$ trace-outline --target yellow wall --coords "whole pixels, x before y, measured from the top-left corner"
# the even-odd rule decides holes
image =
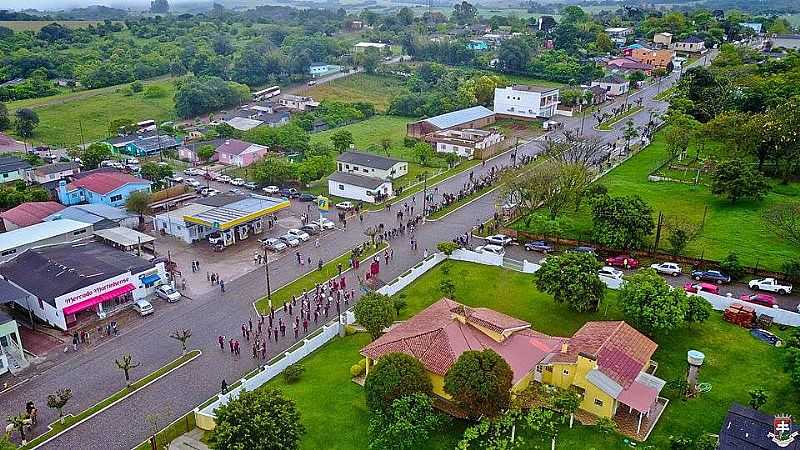
[[[452,399],[452,397],[444,391],[444,377],[440,375],[427,371],[432,384],[433,390],[432,388],[433,393],[448,400]]]
[[[195,412],[195,418],[196,426],[201,429],[206,431],[210,431],[214,429],[216,425],[215,420],[211,417]]]
[[[533,379],[533,372],[529,372],[526,376],[521,379],[511,388],[512,395],[520,392],[526,389],[530,384]]]
[[[568,389],[571,385],[584,389],[584,398],[579,408],[597,416],[611,418],[614,413],[614,399],[591,383],[586,380],[586,374],[597,366],[595,361],[578,355],[578,361],[574,364],[553,364],[553,369],[552,374],[543,369],[542,383],[554,385],[563,389]],[[602,406],[595,405],[595,398],[603,402]],[[563,373],[566,370],[568,374]]]
[[[573,383],[576,371],[575,364],[565,364],[560,363],[552,365],[553,370],[550,379],[550,384],[565,389],[569,388]]]

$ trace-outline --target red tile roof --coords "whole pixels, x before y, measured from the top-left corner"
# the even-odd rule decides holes
[[[105,195],[115,190],[124,185],[134,183],[149,184],[152,182],[127,174],[115,171],[113,172],[96,172],[75,180],[67,185],[68,190],[72,190],[84,188],[98,194]]]
[[[503,357],[510,365],[514,373],[513,382],[518,382],[549,354],[560,349],[563,339],[551,337],[534,331],[528,328],[513,332],[508,338],[501,342],[496,341],[470,324],[460,322],[453,311],[469,310],[473,319],[478,315],[481,326],[491,325],[504,327],[510,324],[527,327],[527,323],[485,308],[468,308],[452,300],[444,298],[430,306],[407,321],[397,326],[361,350],[361,354],[375,360],[390,352],[402,352],[413,356],[419,360],[427,370],[443,376],[464,351],[492,349]]]
[[[551,362],[562,362],[573,363],[577,361],[578,354],[583,354],[597,361],[598,369],[604,374],[626,388],[632,384],[638,375],[649,362],[658,345],[623,321],[599,321],[588,322],[569,339],[567,352],[557,354],[552,357]]]
[[[627,57],[609,60],[607,64],[608,66],[617,67],[621,69],[628,70],[642,70],[646,71],[654,69],[652,65],[640,62],[632,58]]]
[[[57,202],[49,201],[43,202],[31,202],[23,203],[0,214],[1,218],[14,224],[21,228],[42,222],[45,217],[62,210],[65,207]]]
[[[529,323],[487,308],[472,308],[462,305],[460,305],[450,311],[454,313],[465,316],[467,321],[486,328],[495,332],[501,333],[507,330],[530,327]]]

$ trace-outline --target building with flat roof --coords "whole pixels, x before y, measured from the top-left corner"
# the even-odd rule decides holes
[[[680,41],[675,42],[670,45],[670,48],[681,54],[699,54],[705,52],[705,41],[697,36],[691,36],[687,38]]]
[[[594,87],[598,87],[602,88],[607,96],[616,96],[623,95],[629,91],[629,81],[620,76],[615,74],[606,76],[597,80],[592,81],[591,86]]]
[[[128,252],[136,252],[138,256],[145,249],[152,253],[152,244],[156,239],[151,236],[133,229],[124,227],[115,227],[95,231],[95,236],[97,240],[107,244],[114,248]]]
[[[240,117],[236,116],[224,121],[227,124],[236,129],[240,131],[247,131],[255,128],[262,125],[265,122],[247,117]]]
[[[279,99],[279,103],[282,107],[287,108],[293,111],[307,111],[315,108],[319,106],[319,102],[308,96],[301,96],[289,94],[285,94]]]
[[[14,374],[28,366],[29,364],[25,356],[17,322],[10,315],[5,312],[0,310],[0,375],[10,371]],[[0,304],[13,301],[13,298],[25,298],[27,294],[3,280],[0,280]],[[16,291],[19,295],[15,294]]]
[[[499,143],[503,141],[504,137],[500,132],[490,130],[463,129],[465,130],[447,130],[431,133],[425,139],[433,144],[437,153],[453,153],[463,158],[470,159],[476,157],[480,159],[484,159],[488,157],[494,156],[493,149],[497,148]]]
[[[229,195],[225,194],[201,199],[194,203],[173,211],[155,215],[153,221],[155,230],[180,238],[188,243],[198,242],[212,235],[220,238],[220,242],[225,246],[233,245],[238,240],[245,240],[252,234],[261,234],[264,229],[264,217],[290,206],[288,200],[253,194],[247,195]]]
[[[378,203],[394,195],[392,181],[384,179],[352,173],[338,171],[328,176],[328,182],[329,194],[333,196],[370,203]]]
[[[14,300],[18,305],[52,326],[66,330],[84,320],[96,316],[103,318],[116,311],[126,308],[135,301],[151,295],[159,284],[166,279],[164,264],[151,262],[131,254],[110,248],[98,242],[86,242],[73,244],[62,244],[26,250],[15,258],[0,265],[0,276],[11,284],[27,293],[31,297],[26,301]]]
[[[631,50],[630,57],[635,60],[652,66],[655,68],[667,68],[672,61],[675,55],[675,51],[668,49],[659,49],[653,50],[646,48],[639,48]]]
[[[416,138],[421,138],[430,133],[443,130],[452,129],[479,129],[492,124],[495,122],[495,112],[483,106],[476,106],[451,112],[407,124],[407,132],[408,136]]]
[[[75,242],[92,237],[93,225],[68,219],[57,220],[39,223],[0,234],[0,262],[7,261],[15,257],[29,249],[58,244]]]
[[[660,33],[655,33],[653,39],[653,43],[661,47],[668,47],[672,42],[673,34],[668,32],[662,32]]]
[[[494,113],[501,117],[524,119],[549,118],[556,114],[557,107],[560,102],[559,92],[558,88],[524,85],[515,85],[510,87],[500,88],[495,88],[494,101]]]
[[[11,231],[20,228],[22,228],[42,222],[48,216],[64,209],[64,206],[59,203],[50,201],[44,202],[25,202],[0,214],[0,218],[2,218],[3,226],[4,231]]]
[[[800,450],[800,427],[795,421],[790,419],[785,415],[770,415],[734,402],[729,409],[718,434],[719,438],[718,450]],[[775,428],[782,427],[780,431]],[[784,436],[780,437],[781,431]]]
[[[343,153],[337,157],[337,167],[338,171],[356,174],[386,180],[393,180],[408,174],[408,162],[385,157],[376,154],[364,152],[349,151]]]
[[[138,225],[138,217],[120,208],[113,207],[100,203],[92,204],[80,204],[67,207],[45,217],[42,221],[51,221],[63,219],[69,219],[81,222],[92,224],[94,231],[122,226],[132,228]]]
[[[355,43],[354,48],[356,52],[362,52],[369,48],[374,48],[381,51],[389,47],[389,44],[382,43],[366,42],[360,42],[356,44]]]

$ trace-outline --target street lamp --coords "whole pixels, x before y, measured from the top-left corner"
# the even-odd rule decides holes
[[[268,303],[271,310],[272,308],[271,291],[269,271],[269,263],[267,251],[266,246],[264,249],[265,270],[265,274],[267,291],[267,295]]]
[[[422,216],[424,221],[425,215],[426,217],[427,207],[426,209],[427,203],[427,171],[423,171],[423,212]]]

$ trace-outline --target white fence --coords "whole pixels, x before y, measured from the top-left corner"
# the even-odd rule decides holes
[[[410,284],[423,274],[447,258],[447,256],[443,253],[435,253],[413,267],[411,269],[377,290],[378,293],[391,296],[395,294]]]
[[[722,296],[705,292],[701,292],[697,294],[706,299],[712,306],[716,310],[723,310],[734,303],[739,303],[754,308],[757,315],[764,314],[773,317],[775,323],[797,327],[800,326],[800,314],[788,310],[777,308],[771,308],[739,300],[734,297]]]
[[[344,324],[340,324],[337,319],[330,322],[322,327],[320,332],[303,340],[301,345],[296,344],[288,351],[274,358],[267,364],[261,367],[258,373],[249,378],[243,378],[241,384],[224,395],[219,395],[216,401],[201,409],[195,409],[195,416],[203,416],[213,421],[216,417],[214,411],[221,406],[226,405],[229,401],[238,397],[243,388],[251,392],[265,384],[283,371],[286,367],[299,361],[334,338],[339,334],[341,326],[355,322],[355,317],[353,312],[349,310],[343,313]]]
[[[457,249],[450,255],[449,259],[460,261],[464,261],[477,263],[486,265],[499,266],[503,266],[503,261],[504,257],[490,252],[486,252],[478,253],[470,250],[462,249]]]

